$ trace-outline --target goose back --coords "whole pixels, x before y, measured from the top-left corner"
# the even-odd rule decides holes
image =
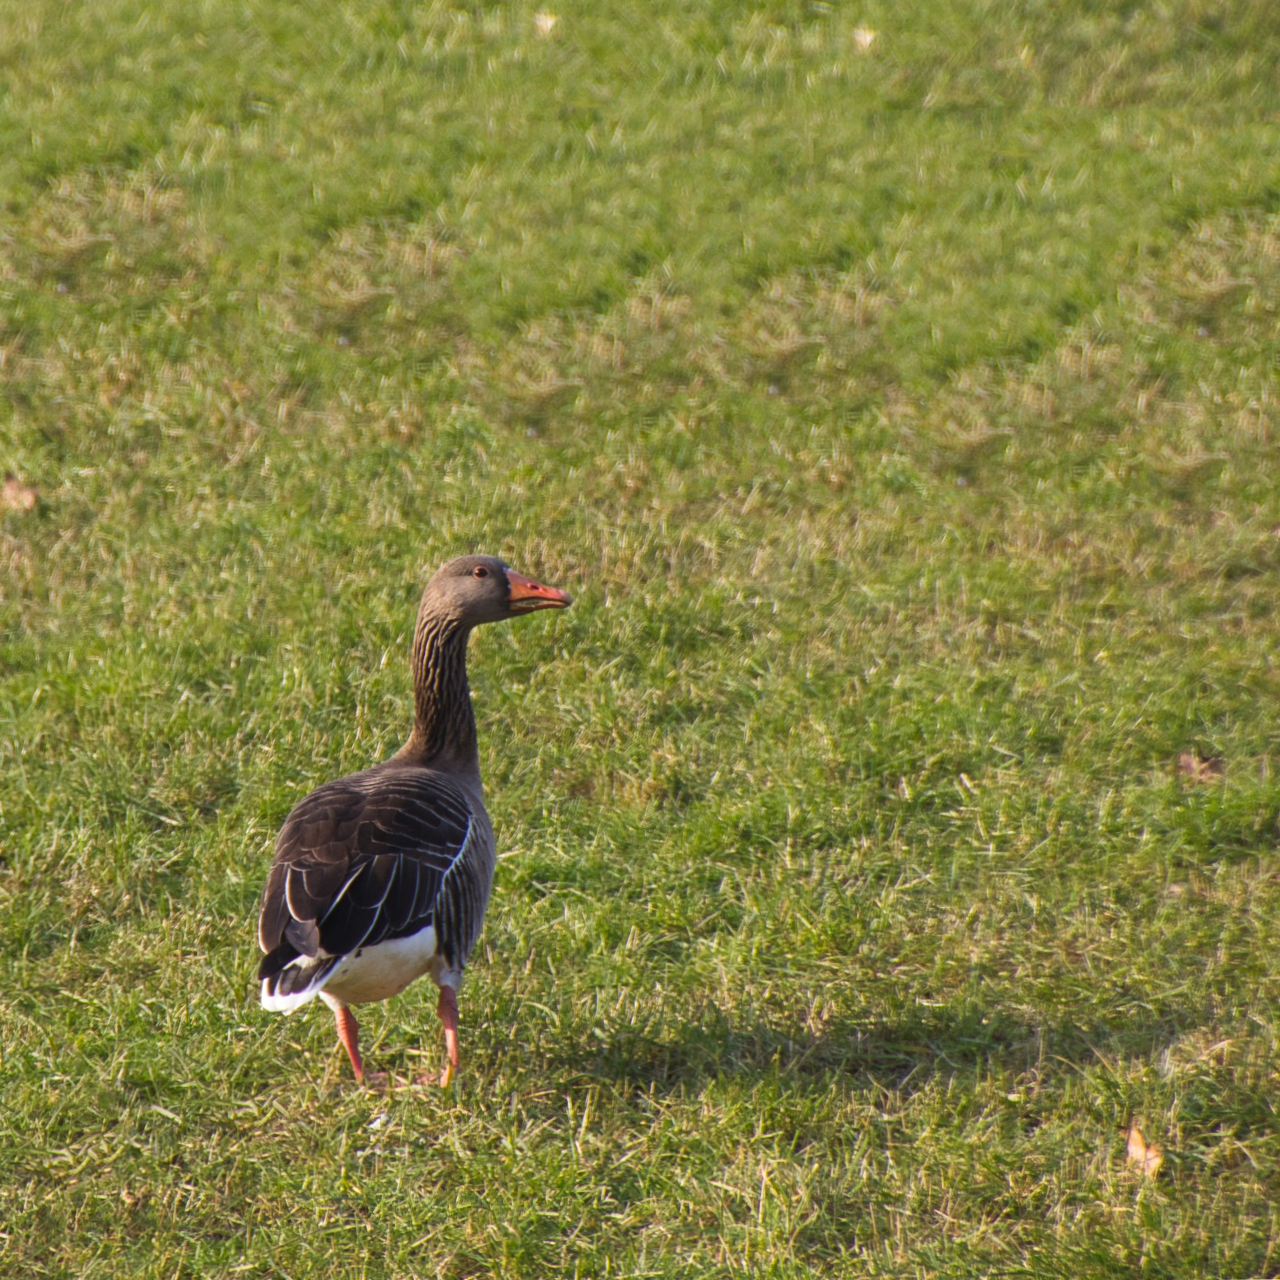
[[[281,827],[261,906],[258,937],[265,954],[259,970],[264,1005],[287,1011],[343,979],[348,959],[378,947],[400,955],[405,947],[384,945],[413,938],[423,963],[405,973],[404,986],[433,960],[445,976],[460,975],[483,922],[495,864],[493,832],[477,784],[428,768],[391,762],[320,786],[297,804]]]

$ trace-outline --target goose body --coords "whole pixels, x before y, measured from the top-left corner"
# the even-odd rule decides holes
[[[465,658],[467,639],[473,626],[571,602],[564,592],[529,581],[492,557],[472,556],[449,562],[433,577],[423,595],[413,646],[415,721],[410,741],[390,760],[316,788],[295,806],[280,829],[259,915],[261,1004],[269,1011],[289,1013],[319,996],[335,1013],[339,1035],[359,1080],[364,1079],[357,1026],[348,1006],[390,998],[426,974],[440,990],[439,1013],[445,1028],[449,1058],[445,1081],[457,1067],[457,991],[469,955],[483,925],[496,859],[493,829],[484,806]]]
[[[495,862],[493,831],[477,788],[466,788],[439,771],[391,762],[321,786],[296,806],[281,830],[260,919],[260,943],[267,955],[262,964],[262,1004],[271,1011],[289,1012],[324,992],[351,1005],[387,999],[430,970],[438,985],[456,986],[484,918]]]

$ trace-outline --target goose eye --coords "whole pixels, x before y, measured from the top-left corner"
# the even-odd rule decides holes
[[[487,577],[489,572],[487,568],[483,566],[476,566],[473,570],[473,575],[477,578],[483,578]]]

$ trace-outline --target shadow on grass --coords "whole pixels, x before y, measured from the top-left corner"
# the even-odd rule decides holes
[[[891,1021],[836,1019],[819,1033],[761,1022],[739,1027],[717,1010],[709,1010],[660,1038],[621,1027],[605,1040],[571,1035],[562,1037],[549,1057],[547,1068],[584,1080],[607,1080],[648,1091],[695,1086],[720,1077],[752,1078],[773,1075],[811,1083],[834,1076],[852,1077],[869,1085],[913,1093],[940,1076],[969,1076],[977,1072],[1040,1073],[1136,1058],[1151,1059],[1169,1047],[1187,1027],[1206,1020],[1191,1008],[1178,1016],[1128,1018],[1122,1027],[1081,1027],[1066,1021],[1042,1026],[975,1007],[939,1007]]]

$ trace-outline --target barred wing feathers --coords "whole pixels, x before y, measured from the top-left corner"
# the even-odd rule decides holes
[[[259,970],[264,1005],[286,1011],[316,994],[337,963],[360,948],[414,935],[432,925],[449,966],[464,962],[479,927],[487,894],[468,884],[463,865],[475,818],[463,794],[439,774],[425,770],[374,770],[325,784],[305,797],[292,811],[281,830],[261,906],[258,941],[265,954]]]

